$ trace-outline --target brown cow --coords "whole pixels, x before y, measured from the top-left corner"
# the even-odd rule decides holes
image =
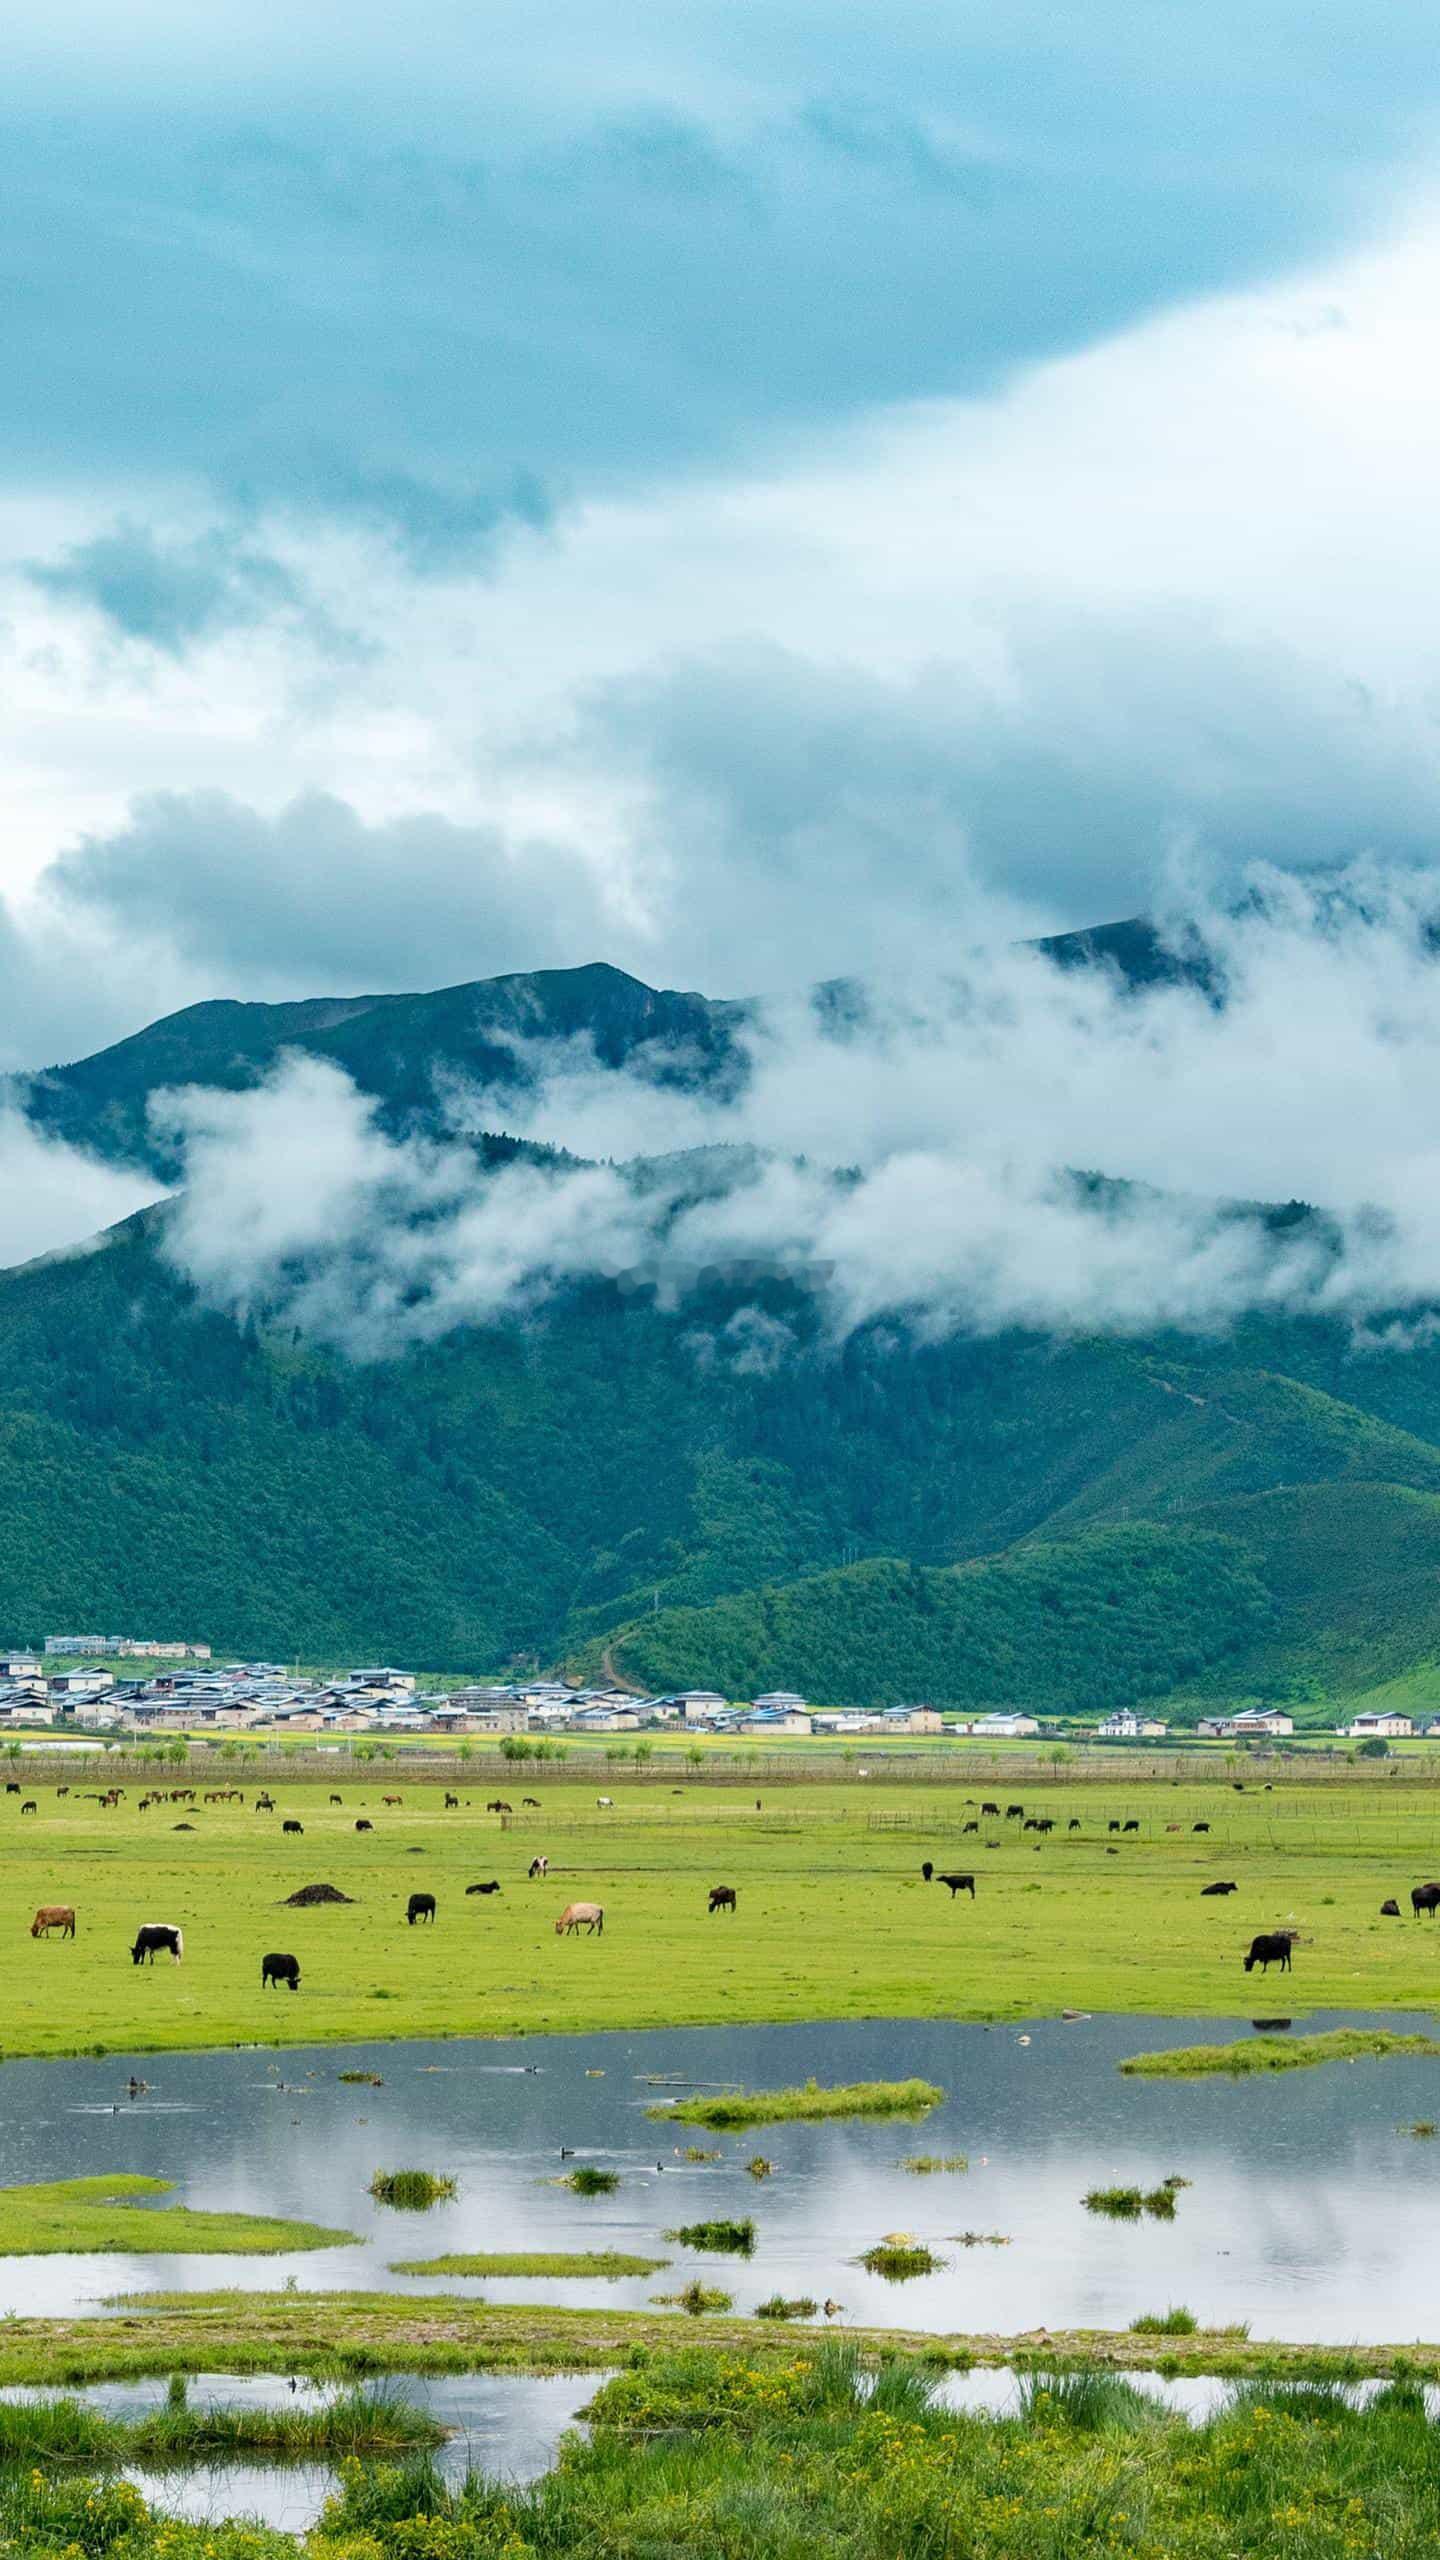
[[[574,1902],[567,1906],[555,1924],[556,1934],[576,1934],[583,1927],[591,1934],[603,1934],[604,1916],[603,1906],[586,1902]]]
[[[31,1938],[47,1936],[57,1928],[63,1937],[74,1938],[76,1931],[76,1915],[72,1906],[41,1906],[37,1910],[30,1927]]]

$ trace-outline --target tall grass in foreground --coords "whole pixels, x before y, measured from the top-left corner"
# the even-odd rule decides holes
[[[655,2105],[645,2110],[651,2118],[728,2130],[781,2121],[815,2121],[838,2117],[918,2116],[942,2102],[944,2092],[926,2081],[917,2078],[894,2082],[866,2082],[824,2087],[811,2079],[802,2086],[767,2092],[736,2092],[715,2096],[697,2096],[672,2105]]]
[[[191,2462],[220,2462],[258,2453],[277,2463],[387,2455],[442,2443],[448,2430],[398,2397],[358,2389],[317,2408],[192,2407],[183,2388],[173,2388],[164,2406],[133,2418],[114,2418],[75,2398],[0,2404],[0,2465],[62,2465],[117,2469],[128,2464],[156,2467]]]
[[[943,2404],[943,2377],[923,2360],[899,2358],[869,2370],[852,2343],[836,2338],[756,2361],[695,2344],[633,2364],[601,2387],[590,2407],[590,2434],[571,2437],[556,2468],[524,2488],[475,2475],[450,2487],[420,2451],[393,2462],[349,2460],[309,2550],[319,2560],[521,2560],[801,2560],[831,2550],[857,2560],[1217,2560],[1434,2560],[1440,2506],[1440,2463],[1422,2392],[1401,2381],[1358,2410],[1343,2391],[1265,2386],[1237,2390],[1211,2419],[1192,2428],[1119,2374],[1059,2372],[1032,2375],[1013,2414],[960,2414]],[[212,2523],[191,2527],[152,2513],[127,2481],[24,2460],[0,2469],[0,2549],[34,2560],[65,2553],[98,2560],[299,2560],[298,2546],[282,2535]]]

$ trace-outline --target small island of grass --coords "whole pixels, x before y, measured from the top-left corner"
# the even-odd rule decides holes
[[[1250,2040],[1160,2050],[1123,2059],[1118,2068],[1124,2075],[1155,2077],[1241,2076],[1314,2067],[1325,2063],[1397,2056],[1440,2056],[1440,2039],[1420,2033],[1340,2028],[1303,2036],[1259,2035]]]
[[[419,2277],[514,2277],[609,2280],[653,2275],[667,2265],[668,2260],[616,2251],[574,2252],[452,2253],[419,2260],[392,2262],[390,2272]]]
[[[133,2173],[114,2174],[0,2188],[0,2256],[67,2253],[272,2254],[345,2245],[356,2238],[348,2231],[274,2217],[169,2206],[159,2208],[137,2201],[172,2194],[172,2180]]]
[[[717,2096],[699,2096],[646,2109],[651,2118],[730,2130],[781,2121],[814,2121],[840,2117],[920,2116],[942,2102],[944,2092],[926,2081],[914,2078],[895,2082],[874,2081],[823,2087],[812,2079],[800,2087],[766,2092],[732,2092]]]

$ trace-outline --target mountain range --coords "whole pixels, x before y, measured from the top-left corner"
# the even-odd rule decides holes
[[[1224,1337],[907,1339],[863,1328],[837,1349],[794,1283],[712,1278],[672,1313],[646,1293],[586,1280],[530,1316],[468,1326],[392,1360],[353,1363],[257,1313],[238,1323],[204,1305],[159,1248],[163,1208],[130,1220],[95,1249],[0,1273],[0,1628],[18,1643],[72,1622],[191,1637],[287,1659],[393,1658],[458,1672],[562,1661],[648,1686],[797,1687],[818,1699],[872,1704],[906,1698],[1075,1712],[1156,1699],[1181,1723],[1223,1699],[1286,1700],[1300,1721],[1330,1722],[1336,1703],[1382,1694],[1440,1708],[1440,1348],[1359,1348],[1341,1323],[1252,1316]],[[430,994],[194,1005],[89,1058],[28,1078],[12,1095],[46,1133],[172,1182],[179,1170],[147,1116],[165,1086],[245,1087],[295,1049],[342,1066],[395,1132],[432,1127],[446,1086],[524,1084],[535,1042],[583,1037],[602,1061],[693,1084],[743,1075],[746,1004],[651,988],[601,966],[484,980]],[[1181,966],[1138,920],[1047,945],[1058,966],[1110,966],[1139,986]],[[784,1320],[791,1349],[751,1368],[703,1358],[742,1303]],[[499,1128],[481,1153],[514,1150]]]

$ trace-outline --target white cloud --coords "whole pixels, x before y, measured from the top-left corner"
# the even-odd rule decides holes
[[[806,1280],[836,1333],[888,1316],[935,1330],[1220,1328],[1251,1308],[1338,1314],[1358,1323],[1440,1297],[1440,965],[1433,940],[1440,876],[1391,886],[1360,874],[1319,900],[1284,880],[1255,881],[1248,910],[1207,919],[1204,948],[1225,1002],[1194,986],[1161,985],[1131,996],[1103,972],[1060,972],[1026,952],[991,953],[927,997],[875,1003],[865,1023],[835,1034],[802,1008],[775,1009],[753,1034],[751,1077],[738,1099],[672,1092],[560,1050],[516,1127],[621,1160],[641,1149],[661,1163],[550,1168],[525,1161],[482,1175],[464,1143],[397,1142],[378,1131],[364,1099],[332,1068],[296,1059],[258,1093],[172,1097],[168,1124],[186,1145],[187,1187],[171,1218],[169,1252],[208,1296],[238,1312],[265,1307],[363,1357],[382,1356],[464,1324],[531,1309],[578,1277],[628,1277],[679,1307],[701,1273],[749,1268]],[[1246,1204],[1299,1197],[1324,1217],[1278,1227]],[[722,1145],[735,1149],[730,1179],[677,1151]],[[472,1115],[494,1126],[497,1097],[477,1095]]]

